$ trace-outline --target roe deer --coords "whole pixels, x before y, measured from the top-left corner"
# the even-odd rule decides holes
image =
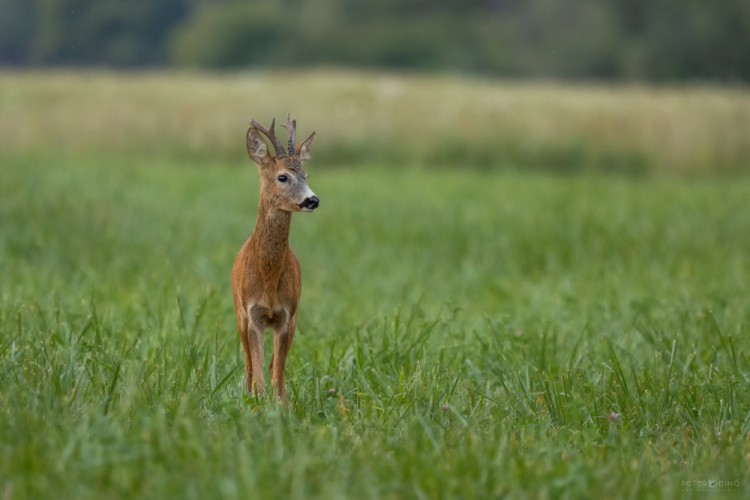
[[[263,359],[265,329],[274,330],[274,345],[270,368],[273,389],[282,402],[287,399],[284,381],[285,362],[293,339],[301,288],[301,271],[299,261],[288,243],[292,213],[297,211],[312,212],[319,206],[319,199],[308,186],[306,173],[302,167],[309,158],[315,135],[315,131],[300,145],[295,146],[296,120],[291,121],[289,115],[283,125],[289,132],[288,148],[286,152],[274,132],[275,118],[267,130],[253,119],[246,135],[247,150],[251,160],[257,164],[260,177],[260,197],[255,229],[236,257],[232,272],[232,285],[238,329],[245,355],[248,392],[261,396],[264,392]],[[270,139],[277,155],[272,156],[261,133]]]

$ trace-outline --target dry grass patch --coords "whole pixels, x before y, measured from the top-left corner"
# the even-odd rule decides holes
[[[0,135],[5,153],[26,152],[46,148],[75,153],[101,150],[126,155],[180,155],[233,160],[243,154],[241,137],[251,116],[265,121],[290,109],[300,120],[300,130],[317,129],[321,138],[316,151],[322,164],[391,163],[496,166],[574,171],[591,170],[643,172],[698,173],[747,171],[750,164],[750,92],[740,88],[704,87],[652,88],[640,86],[609,86],[495,81],[465,78],[323,71],[232,74],[70,72],[0,73]]]

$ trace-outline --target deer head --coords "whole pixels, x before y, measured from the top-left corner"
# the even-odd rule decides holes
[[[287,212],[303,211],[308,212],[314,211],[319,205],[320,201],[307,184],[307,175],[303,167],[304,163],[309,159],[312,145],[315,139],[315,131],[302,143],[295,146],[296,122],[287,115],[286,122],[282,125],[289,131],[288,149],[286,150],[274,133],[275,117],[271,123],[270,128],[266,129],[253,119],[247,132],[247,149],[249,157],[258,167],[261,180],[261,197],[265,199],[274,207]],[[265,135],[269,139],[275,150],[275,156],[271,155],[265,140],[261,134]]]

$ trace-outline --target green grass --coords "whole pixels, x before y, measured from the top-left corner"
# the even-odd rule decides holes
[[[253,226],[257,179],[250,165],[186,165],[168,161],[128,163],[109,158],[25,157],[6,162],[2,171],[3,199],[0,209],[3,286],[0,307],[0,478],[5,498],[169,497],[174,498],[381,498],[533,496],[655,497],[705,493],[682,482],[712,479],[741,482],[717,491],[739,497],[747,493],[750,395],[748,321],[750,222],[745,210],[750,181],[636,180],[612,177],[564,178],[521,174],[387,169],[311,171],[311,183],[324,202],[319,213],[294,217],[293,242],[303,266],[304,287],[299,326],[288,368],[291,401],[287,410],[270,400],[256,401],[244,396],[241,350],[235,331],[228,277],[234,255]]]
[[[42,153],[5,156],[0,174],[0,497],[5,498],[311,498],[676,497],[718,492],[723,497],[745,497],[750,483],[750,267],[749,179],[637,179],[612,176],[561,177],[545,174],[385,167],[349,170],[309,167],[311,185],[323,200],[319,212],[294,216],[291,241],[302,263],[304,280],[298,331],[287,368],[290,403],[286,410],[271,400],[257,401],[245,395],[243,361],[234,323],[229,277],[233,257],[253,227],[257,197],[257,175],[246,159],[217,163]]]

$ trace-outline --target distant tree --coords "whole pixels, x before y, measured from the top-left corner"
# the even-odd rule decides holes
[[[284,22],[283,3],[274,1],[259,1],[254,3],[236,2],[224,2],[202,5],[197,9],[194,15],[175,32],[170,44],[170,52],[173,61],[179,64],[211,68],[234,68],[250,65],[273,64],[284,38],[297,35],[284,32]]]
[[[24,54],[23,61],[36,64],[94,64],[135,66],[165,62],[165,42],[172,28],[188,14],[189,2],[185,0],[163,0],[159,2],[148,0],[130,0],[126,2],[115,0],[102,0],[94,2],[89,0],[1,0],[24,12],[33,9],[31,15],[18,16],[22,19],[28,19],[26,29],[33,35],[30,40],[23,41]]]
[[[37,34],[36,25],[35,2],[31,0],[27,1],[19,0],[0,0],[0,49],[0,63],[15,65],[21,65],[28,61],[31,47]]]

